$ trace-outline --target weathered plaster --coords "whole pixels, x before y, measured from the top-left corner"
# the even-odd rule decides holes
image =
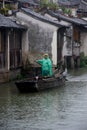
[[[57,32],[56,30],[53,34],[52,47],[52,57],[54,65],[58,64],[57,63],[57,59],[56,61],[57,57]]]
[[[64,37],[64,43],[62,51],[62,55],[63,57],[66,56],[72,56],[72,44],[69,43],[70,47],[67,47],[67,43],[68,45],[66,37]]]
[[[83,33],[81,33],[81,45],[80,52],[84,52],[85,56],[87,56],[87,33],[85,32]]]
[[[26,25],[28,28],[28,41],[24,44],[22,45],[26,46],[22,48],[28,48],[26,49],[30,52],[35,52],[35,53],[37,52],[42,54],[43,53],[48,53],[51,57],[54,65],[55,64],[57,63],[57,29],[59,28],[48,23],[43,22],[37,19],[33,18],[30,16],[21,12],[18,12],[16,17],[18,17],[16,18],[20,21],[21,25],[22,23]]]

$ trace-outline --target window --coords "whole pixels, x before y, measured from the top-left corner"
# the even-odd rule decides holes
[[[22,56],[21,49],[21,32],[19,31],[11,31],[9,39],[10,43],[10,69],[12,69],[17,68],[21,66],[21,54]]]
[[[79,42],[80,38],[80,33],[78,29],[78,28],[75,27],[73,31],[73,40]]]

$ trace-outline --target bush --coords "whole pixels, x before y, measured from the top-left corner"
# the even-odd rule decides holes
[[[2,8],[0,11],[0,13],[4,15],[8,15],[8,10],[10,9],[6,8]]]
[[[87,55],[86,57],[85,55],[84,60],[87,66]]]
[[[86,67],[87,65],[87,56],[84,55],[84,53],[83,51],[80,55],[80,67]]]
[[[49,8],[49,9],[54,11],[58,9],[58,5],[56,3],[50,2],[47,0],[42,0],[40,3],[40,7],[43,8]]]

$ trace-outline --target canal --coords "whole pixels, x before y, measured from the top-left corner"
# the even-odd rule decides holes
[[[87,130],[87,69],[79,69],[81,70],[76,70],[68,72],[68,77],[67,75],[68,80],[65,86],[50,90],[36,93],[20,94],[16,88],[15,84],[13,83],[9,83],[0,85],[0,130]]]

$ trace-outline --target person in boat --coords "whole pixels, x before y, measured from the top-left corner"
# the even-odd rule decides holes
[[[42,70],[42,76],[45,77],[51,77],[53,75],[52,68],[52,63],[51,59],[50,59],[48,54],[44,54],[43,57],[44,58],[36,61],[36,62],[40,64],[41,64]]]

